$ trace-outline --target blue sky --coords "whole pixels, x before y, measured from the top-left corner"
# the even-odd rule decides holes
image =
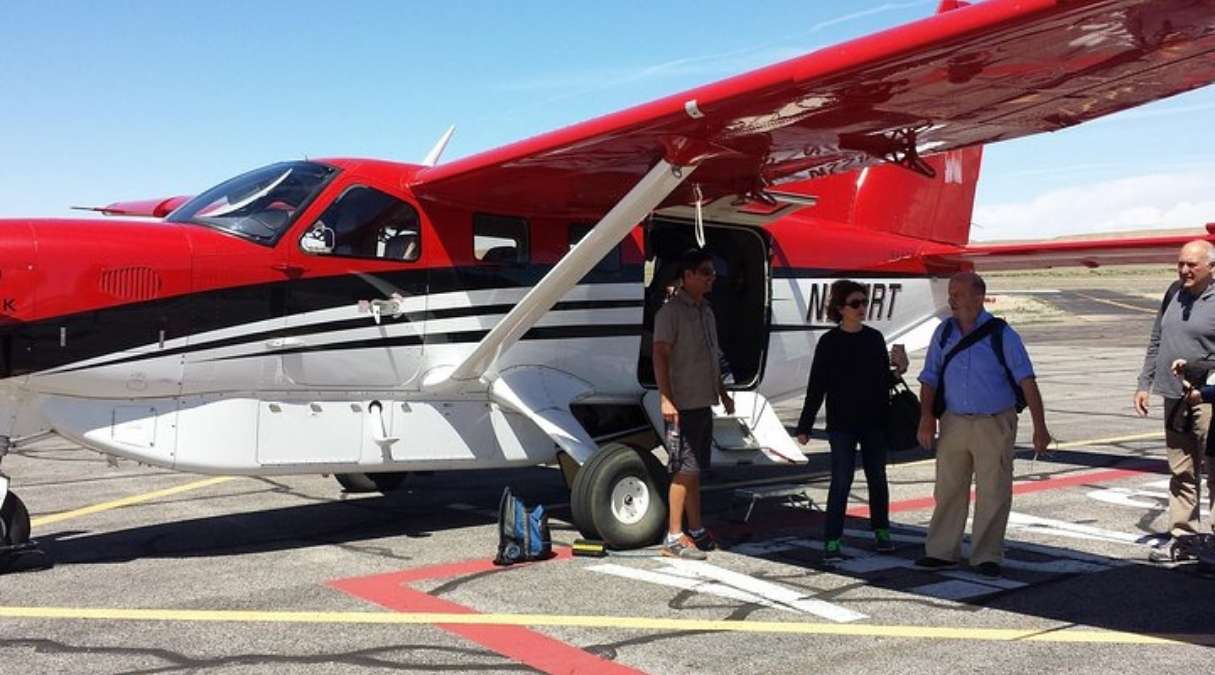
[[[466,155],[925,16],[933,11],[937,0],[819,2],[772,0],[751,7],[723,1],[661,3],[453,2],[449,6],[416,2],[55,2],[8,1],[0,8],[0,216],[70,216],[69,205],[195,193],[231,175],[277,160],[313,156],[367,156],[418,162],[450,123],[458,127],[445,159]],[[1215,219],[1215,139],[1207,127],[1215,112],[1215,86],[1089,125],[988,148],[976,211],[974,239],[1042,236],[1123,228],[1197,226]]]

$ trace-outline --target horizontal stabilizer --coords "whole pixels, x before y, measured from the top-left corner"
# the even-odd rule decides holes
[[[174,196],[176,197],[120,202],[115,202],[102,207],[84,207],[78,206],[70,207],[76,210],[94,211],[108,216],[164,218],[191,198],[190,196]]]

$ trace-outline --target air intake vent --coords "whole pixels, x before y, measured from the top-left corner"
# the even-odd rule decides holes
[[[102,269],[99,286],[101,291],[118,299],[128,301],[153,299],[159,296],[162,284],[162,280],[156,271],[147,267],[125,267],[121,268]]]

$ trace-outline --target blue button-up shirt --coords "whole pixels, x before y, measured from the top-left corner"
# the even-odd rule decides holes
[[[1003,369],[995,355],[992,338],[989,336],[954,356],[944,374],[945,384],[946,410],[958,414],[978,414],[993,415],[1015,406],[1016,398]],[[960,326],[952,316],[940,325],[934,333],[926,356],[924,368],[918,380],[938,390],[942,375],[941,368],[945,356],[964,336]],[[1021,338],[1011,327],[1006,327],[1003,336],[1003,351],[1008,367],[1017,383],[1034,376],[1032,364]],[[994,317],[984,310],[977,317],[976,328]],[[948,339],[942,348],[940,341],[942,332],[949,323],[953,326]]]

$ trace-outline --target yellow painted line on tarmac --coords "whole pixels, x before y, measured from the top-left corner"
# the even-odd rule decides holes
[[[1074,292],[1075,295],[1092,301],[1118,307],[1155,315],[1159,310],[1155,308],[1148,308],[1096,297],[1078,292]]]
[[[34,619],[124,621],[412,625],[452,624],[494,626],[567,627],[687,632],[708,631],[866,637],[890,637],[959,640],[1160,645],[1182,644],[1178,640],[1152,635],[1070,626],[1027,629],[1005,628],[973,628],[903,625],[778,622],[739,620],[713,620],[585,615],[358,612],[257,611],[253,610],[192,610],[0,606],[0,619]],[[1215,635],[1179,635],[1188,642],[1215,640]]]
[[[47,525],[70,519],[89,515],[174,495],[222,483],[234,479],[234,476],[219,476],[196,481],[173,487],[114,500],[72,510],[38,517],[31,519],[31,527],[37,527]]]

